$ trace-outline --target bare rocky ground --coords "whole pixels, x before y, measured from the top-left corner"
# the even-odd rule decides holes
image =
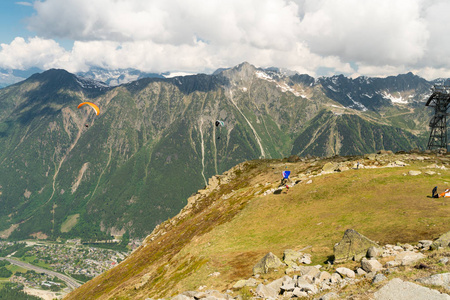
[[[372,299],[377,300],[400,299],[428,299],[433,300],[450,299],[450,231],[434,241],[428,240],[421,240],[415,245],[408,244],[386,245],[381,247],[373,246],[364,249],[365,255],[358,260],[351,260],[338,264],[330,264],[326,267],[319,265],[311,266],[311,255],[306,253],[287,249],[281,259],[270,253],[265,256],[255,265],[252,277],[237,281],[232,288],[224,293],[214,290],[186,291],[171,298],[172,300],[219,299],[284,299],[299,298],[320,300],[339,299]],[[335,256],[339,255],[339,244],[352,245],[346,248],[347,253],[358,252],[354,245],[358,243],[344,235],[343,240],[335,246]],[[271,281],[262,278],[266,273],[284,271],[284,276]],[[356,233],[357,237],[367,238]],[[210,274],[215,277],[221,274]]]

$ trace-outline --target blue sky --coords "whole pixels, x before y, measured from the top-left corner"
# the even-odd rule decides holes
[[[450,76],[450,39],[445,38],[450,30],[450,1],[443,0],[209,0],[28,0],[22,1],[0,0],[0,69],[63,68],[71,72],[86,71],[92,66],[110,69],[133,68],[148,72],[167,72],[209,73],[219,68],[231,67],[245,61],[259,67],[281,67],[313,76],[343,74],[353,77],[362,76],[386,76],[412,72],[427,79]]]
[[[11,43],[15,37],[20,36],[26,37],[35,35],[35,33],[28,31],[26,27],[26,23],[25,19],[31,15],[34,12],[31,2],[27,2],[31,5],[21,5],[16,3],[26,3],[22,2],[10,0],[2,0],[0,3],[0,43]]]

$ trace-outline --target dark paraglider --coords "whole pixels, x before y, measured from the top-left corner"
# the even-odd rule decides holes
[[[222,121],[218,120],[215,121],[215,126],[217,127],[221,126],[220,127],[224,127],[225,125],[226,124]],[[218,137],[217,139],[220,139],[220,135]],[[220,134],[220,128],[219,129],[219,134]]]

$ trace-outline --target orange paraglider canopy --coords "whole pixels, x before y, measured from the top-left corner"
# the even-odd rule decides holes
[[[88,105],[95,111],[96,115],[99,115],[100,111],[98,106],[96,104],[89,102],[84,102],[80,104],[79,104],[77,108],[79,109],[81,107],[87,104]]]

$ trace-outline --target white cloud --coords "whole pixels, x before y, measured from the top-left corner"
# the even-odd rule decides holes
[[[30,2],[26,2],[22,1],[24,2],[15,2],[15,4],[25,6],[32,6],[34,5]]]
[[[346,74],[376,76],[392,75],[413,70],[421,76],[435,76],[448,73],[450,69],[450,40],[444,39],[450,29],[450,3],[445,0],[229,0],[155,0],[151,1],[131,0],[46,0],[33,2],[35,13],[28,21],[29,28],[40,36],[27,41],[16,39],[10,45],[2,44],[0,51],[0,64],[26,66],[36,63],[40,66],[57,66],[71,71],[86,70],[91,64],[110,68],[125,68],[130,67],[153,72],[171,71],[208,72],[220,67],[228,67],[247,61],[258,66],[274,66],[287,68],[315,76],[319,67]],[[64,50],[53,39],[75,40],[72,50]]]
[[[378,65],[389,64],[399,65],[405,63],[414,64],[424,55],[429,35],[425,21],[420,15],[420,1],[408,0],[367,0],[363,1],[357,0],[343,0],[339,1],[331,0],[315,1],[315,3],[311,10],[306,12],[301,23],[302,36],[310,47],[313,52],[326,56],[331,55],[336,55],[347,61],[353,61]]]
[[[35,66],[44,69],[51,68],[56,60],[64,54],[65,50],[52,40],[47,40],[36,37],[30,38],[26,42],[22,37],[17,37],[9,44],[0,44],[0,68],[23,69],[29,68]]]

